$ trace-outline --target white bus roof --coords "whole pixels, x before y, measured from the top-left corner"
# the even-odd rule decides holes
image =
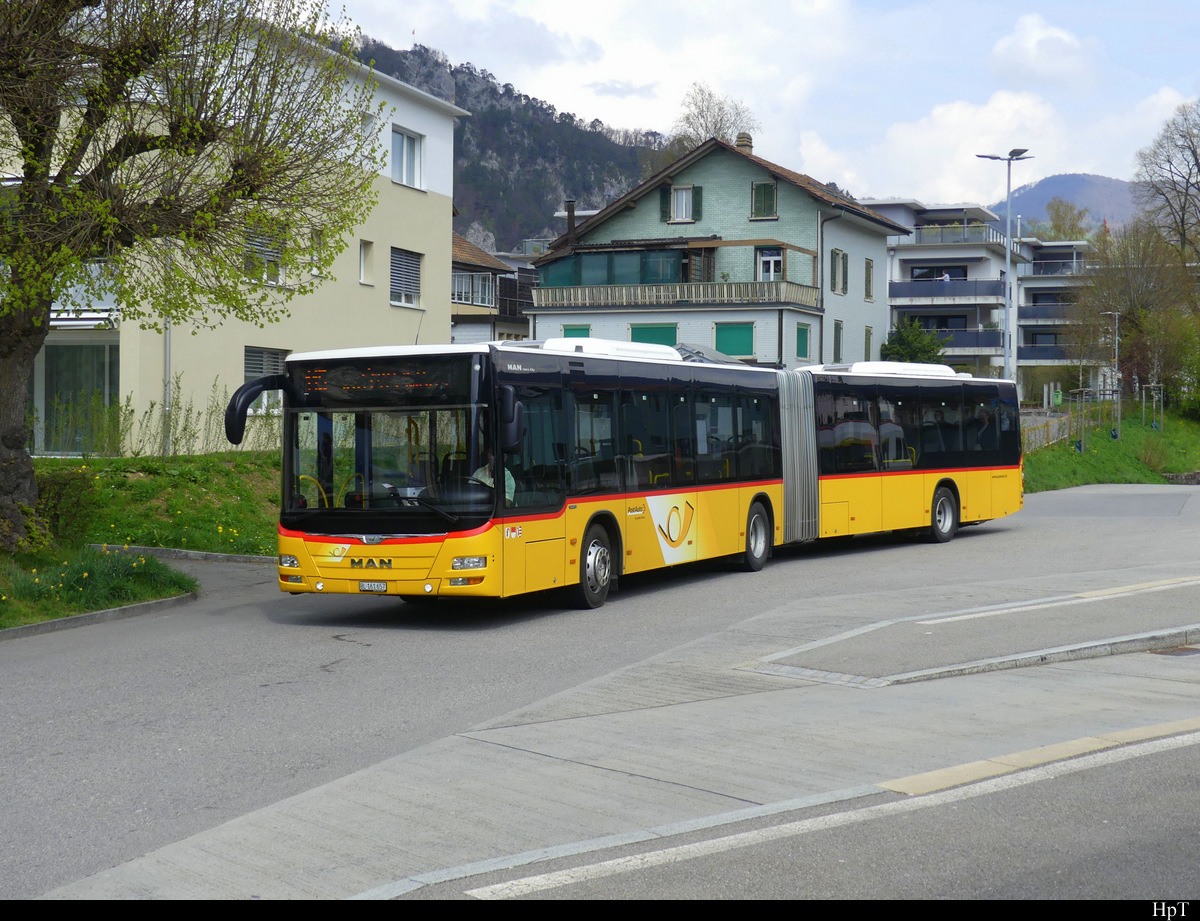
[[[287,356],[286,361],[325,361],[352,358],[373,358],[399,356],[424,355],[487,354],[489,350],[487,342],[457,345],[446,344],[434,345],[387,346],[373,346],[294,353]]]

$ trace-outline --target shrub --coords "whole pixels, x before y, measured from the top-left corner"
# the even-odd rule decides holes
[[[82,543],[94,516],[97,506],[94,473],[85,465],[78,467],[45,467],[35,470],[39,498],[35,513],[47,527],[56,542],[66,546],[75,546]]]

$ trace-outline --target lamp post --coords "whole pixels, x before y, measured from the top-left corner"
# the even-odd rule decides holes
[[[976,157],[992,160],[1005,161],[1007,166],[1006,219],[1005,248],[1006,252],[1004,290],[1004,376],[1008,379],[1015,379],[1016,353],[1015,338],[1015,326],[1011,290],[1011,167],[1014,160],[1031,159],[1026,150],[1013,148],[1007,155],[997,155],[977,154]]]

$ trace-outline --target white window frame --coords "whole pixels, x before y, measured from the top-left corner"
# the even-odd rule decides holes
[[[422,166],[424,142],[423,136],[394,124],[392,130],[392,178],[394,182],[414,188],[422,189]]]
[[[671,204],[671,222],[694,222],[693,216],[693,185],[672,187],[670,200]],[[680,213],[681,209],[684,213]]]
[[[359,253],[359,284],[374,286],[374,241],[360,240]]]
[[[796,340],[797,344],[797,353],[796,358],[800,360],[811,360],[813,340],[812,333],[812,328],[810,324],[802,323],[797,323],[797,336]],[[805,337],[806,351],[804,355],[799,354],[798,344],[799,342],[799,332],[801,329],[805,330]]]
[[[421,254],[392,247],[389,268],[389,301],[392,306],[420,309],[421,277],[423,260]]]
[[[784,256],[782,247],[760,247],[756,253],[756,281],[784,281]],[[772,271],[772,277],[768,278],[765,269],[769,264],[777,262],[778,271]]]
[[[260,232],[247,230],[245,248],[246,255],[245,264],[245,273],[252,281],[269,286],[279,286],[283,284],[281,271],[282,247],[279,239]]]
[[[839,249],[831,249],[830,254],[830,291],[835,294],[846,295],[848,288],[848,254]]]
[[[462,271],[454,271],[452,275],[452,285],[451,300],[455,303],[491,307],[495,307],[495,287],[494,278],[491,273],[474,273]]]

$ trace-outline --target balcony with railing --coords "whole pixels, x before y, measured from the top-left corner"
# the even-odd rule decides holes
[[[1025,278],[1033,277],[1078,276],[1084,274],[1089,267],[1083,259],[1064,259],[1062,260],[1037,260],[1022,268],[1021,275]]]
[[[1005,244],[1005,234],[986,224],[955,224],[953,225],[926,225],[915,228],[912,234],[904,236],[892,236],[888,238],[888,246],[919,245],[975,244],[994,245],[1003,248]],[[1020,253],[1016,242],[1010,244],[1014,253]]]
[[[1068,322],[1068,305],[1061,304],[1053,305],[1021,305],[1018,310],[1018,322],[1033,321],[1053,321],[1061,323]]]
[[[1018,345],[1018,362],[1023,363],[1046,362],[1061,363],[1067,360],[1068,356],[1066,347],[1062,345]]]
[[[968,352],[983,354],[1001,354],[1003,333],[1000,329],[956,330],[936,329],[931,331],[937,334],[943,348],[950,354],[962,354]]]
[[[623,285],[595,285],[540,287],[533,289],[534,308],[614,307],[690,304],[787,304],[815,308],[818,303],[818,288],[787,281],[764,281],[760,282],[712,282]]]
[[[1002,299],[1004,295],[1004,284],[1001,278],[981,278],[979,279],[929,279],[889,282],[889,295],[890,299],[905,298],[915,299],[958,298],[969,298],[973,299],[992,298]]]

